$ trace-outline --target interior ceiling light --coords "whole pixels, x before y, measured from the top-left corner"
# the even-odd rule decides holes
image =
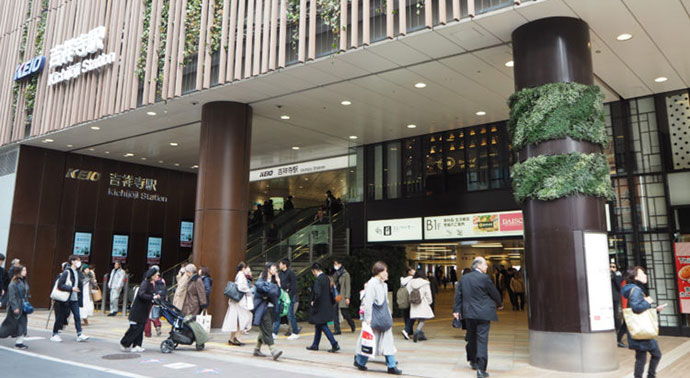
[[[109,154],[111,152],[107,151],[104,151],[105,154]]]
[[[298,150],[301,148],[297,146],[293,146],[292,149],[293,150]]]
[[[55,141],[52,139],[48,138],[46,139],[45,139],[41,142],[46,143],[51,143]]]
[[[289,120],[290,118],[290,116],[286,115],[282,115],[280,118],[284,120]]]
[[[70,144],[69,144],[65,147],[71,148],[74,146]]]
[[[353,140],[358,139],[358,137],[353,135],[348,137],[350,138],[349,139]]]
[[[170,146],[176,146],[180,145],[176,142],[170,142],[170,144],[169,142]]]
[[[418,88],[425,88],[427,85],[426,84],[422,82],[419,82],[415,84],[415,87]]]
[[[127,153],[123,156],[126,157],[132,157],[135,155],[132,153]]]
[[[653,80],[658,83],[664,82],[668,80],[667,78],[662,76],[663,77],[658,77]]]
[[[524,247],[507,247],[505,248],[503,249],[505,250],[524,250]]]
[[[514,62],[515,61],[511,60],[505,63],[506,68],[507,67],[512,67],[514,66]]]
[[[345,100],[341,102],[341,104],[346,106],[351,105],[351,101],[347,100]]]
[[[163,160],[159,160],[158,163],[162,164],[165,162]]]
[[[200,167],[198,165],[194,165],[190,167],[193,169],[197,169]]]
[[[100,130],[100,127],[96,126],[91,126],[90,128],[93,130]]]
[[[145,157],[141,157],[142,162],[143,161],[147,160],[147,158]]]
[[[150,111],[146,113],[147,115],[152,116],[158,115],[156,114],[158,113],[151,111]]]
[[[89,151],[95,151],[95,149],[93,148],[89,148]]]
[[[417,127],[415,124],[411,124],[407,125],[407,128],[413,129]]]
[[[486,115],[486,112],[484,111],[478,111],[475,113],[477,116],[481,116]]]
[[[632,35],[628,33],[624,33],[619,35],[615,38],[619,41],[626,41],[631,39],[632,37]]]
[[[181,165],[178,163],[174,163],[174,166],[178,167]]]
[[[471,246],[474,248],[501,248],[504,246],[500,243],[482,243],[480,244],[475,244]]]

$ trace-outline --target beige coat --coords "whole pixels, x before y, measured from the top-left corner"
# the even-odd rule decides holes
[[[238,303],[228,298],[228,309],[226,313],[222,327],[222,332],[228,332],[247,331],[251,329],[253,317],[251,310],[253,310],[253,296],[248,281],[243,272],[238,272],[235,278],[235,282],[238,287],[238,291],[246,293]]]
[[[186,283],[187,289],[182,309],[182,314],[186,316],[189,315],[197,315],[201,313],[201,306],[206,306],[207,304],[206,293],[203,281],[199,275],[195,275]]]
[[[411,293],[414,289],[418,289],[420,292],[422,300],[420,304],[414,304],[410,303],[410,319],[429,319],[434,318],[434,313],[430,306],[433,300],[429,281],[422,278],[415,278],[410,281],[407,286],[408,292]]]
[[[183,306],[187,290],[187,285],[189,278],[186,274],[178,274],[177,279],[177,286],[174,294],[173,301],[173,305],[177,308],[181,310]]]
[[[372,319],[373,309],[374,302],[378,305],[382,304],[387,300],[388,288],[387,284],[376,277],[372,277],[366,285],[363,301],[364,313],[364,321],[370,323]],[[384,332],[373,330],[376,344],[375,355],[379,356],[384,355],[395,355],[397,351],[394,344],[393,327]],[[356,351],[361,351],[361,333],[357,345]]]

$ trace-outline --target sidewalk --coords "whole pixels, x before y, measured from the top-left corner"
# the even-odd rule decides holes
[[[464,331],[451,328],[451,317],[449,312],[452,293],[450,288],[437,297],[438,318],[426,322],[424,330],[429,340],[416,343],[404,340],[401,334],[402,322],[397,318],[394,328],[399,366],[406,375],[425,377],[466,377],[477,376],[466,363],[465,352]],[[569,374],[539,369],[529,365],[529,350],[526,312],[504,311],[499,312],[499,322],[492,323],[489,344],[489,372],[496,377],[624,377],[631,376],[634,363],[634,352],[627,349],[617,348],[620,367],[617,371],[604,374]],[[307,369],[310,365],[321,368],[331,368],[341,373],[352,369],[352,374],[356,372],[352,366],[353,357],[358,334],[347,331],[336,337],[342,350],[334,354],[325,352],[330,346],[326,339],[322,337],[321,351],[313,352],[304,348],[312,343],[313,325],[302,323],[303,330],[299,339],[290,341],[283,335],[287,329],[284,324],[281,328],[280,335],[276,343],[277,347],[283,350],[285,362],[294,362]],[[669,337],[660,337],[659,341],[663,355],[658,372],[660,377],[686,377],[690,367],[690,342],[687,338]],[[255,328],[241,339],[248,345],[238,347],[227,344],[227,335],[214,328],[211,341],[207,343],[204,354],[213,354],[215,359],[227,356],[252,358],[253,346],[259,331]],[[129,324],[123,316],[109,317],[98,314],[89,319],[90,325],[84,327],[84,332],[90,336],[119,341]],[[45,329],[48,311],[38,311],[29,317],[29,328]],[[144,347],[157,352],[161,341],[165,339],[170,327],[164,322],[163,335],[159,337],[145,338]],[[371,361],[369,368],[379,372],[385,371],[385,365]],[[72,320],[63,334],[68,337],[75,335]],[[213,314],[221,317],[225,314]],[[381,363],[383,358],[376,358]],[[373,372],[365,375],[377,374]]]

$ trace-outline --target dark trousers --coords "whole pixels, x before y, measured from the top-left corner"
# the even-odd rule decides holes
[[[82,331],[79,307],[78,301],[72,301],[62,302],[56,301],[56,306],[61,306],[59,311],[57,312],[59,315],[59,319],[57,316],[53,328],[53,335],[57,334],[63,327],[64,322],[69,316],[71,311],[74,317],[75,327],[78,335],[81,335]]]
[[[657,365],[658,365],[662,355],[657,343],[654,349],[650,350],[649,352],[651,356],[648,372],[648,377],[653,378],[655,377]],[[636,351],[635,357],[635,361],[634,378],[642,378],[646,361],[647,351]]]
[[[482,371],[486,371],[488,363],[488,340],[490,325],[490,321],[474,319],[466,319],[467,331],[467,337],[466,352],[468,361],[476,363],[479,370]]]
[[[258,342],[265,344],[270,346],[274,344],[274,340],[272,335],[273,327],[273,318],[277,315],[274,308],[270,307],[271,308],[267,308],[262,317],[259,325],[259,329]]]
[[[515,306],[521,310],[524,310],[525,304],[525,294],[523,293],[514,293],[516,304]],[[518,304],[519,301],[519,306]]]
[[[141,346],[143,341],[143,336],[145,325],[145,323],[136,323],[130,322],[130,326],[121,340],[120,344],[125,347],[132,347]]]
[[[618,342],[622,342],[623,336],[625,336],[627,333],[627,326],[624,320],[623,320],[620,327],[617,332],[617,340]]]
[[[338,308],[338,304],[335,305],[334,329],[336,333],[341,333],[340,321],[338,312],[340,312],[345,320],[348,324],[354,333],[355,328],[355,324],[350,313],[349,308]]]
[[[409,334],[412,334],[412,329],[410,315],[410,308],[406,308],[408,309],[402,309],[403,317],[405,326],[404,330]]]
[[[337,346],[338,344],[330,330],[327,324],[316,324],[315,327],[315,332],[313,341],[312,346],[314,348],[318,348],[320,343],[321,337],[321,333],[323,332],[333,347]]]
[[[511,303],[513,310],[517,310],[518,308],[517,304],[517,300],[514,292],[509,288],[506,289],[508,293],[509,299]]]

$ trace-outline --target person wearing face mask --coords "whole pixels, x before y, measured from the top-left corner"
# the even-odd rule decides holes
[[[77,333],[77,342],[83,342],[88,340],[88,336],[84,335],[82,332],[80,313],[79,309],[82,307],[84,302],[82,289],[84,280],[80,271],[81,265],[81,261],[80,257],[76,255],[71,255],[68,260],[69,267],[61,274],[57,285],[59,290],[71,293],[69,298],[63,305],[60,319],[56,318],[53,329],[53,334],[49,341],[56,342],[62,342],[62,338],[58,335],[65,318],[69,317],[70,312],[73,313],[75,326]]]
[[[339,312],[343,317],[350,327],[352,332],[354,333],[356,329],[349,307],[351,299],[351,277],[348,271],[343,267],[342,262],[335,258],[333,266],[335,274],[336,285],[338,292],[343,298],[335,305],[336,309],[334,319],[334,335],[341,335],[340,319]]]
[[[247,279],[247,275],[251,276],[251,268],[245,262],[239,262],[237,269],[237,273],[234,281],[237,286],[238,291],[244,293],[241,299],[237,302],[229,298],[228,301],[228,309],[226,313],[222,327],[222,332],[229,332],[230,336],[228,340],[228,344],[238,346],[243,346],[244,344],[240,339],[242,333],[251,330],[253,318],[252,310],[254,309],[253,296],[251,288],[251,281]]]
[[[648,282],[648,278],[644,268],[639,265],[627,271],[624,277],[626,284],[621,290],[623,297],[627,299],[627,307],[632,309],[634,313],[639,314],[653,307],[654,299],[646,294],[645,289]],[[660,361],[662,354],[656,339],[642,340],[633,339],[628,332],[628,348],[636,351],[635,355],[634,378],[642,378],[647,358],[647,352],[651,355],[648,371],[648,377],[652,378],[656,376],[656,369]],[[662,311],[666,306],[666,304],[655,307],[657,312]]]

